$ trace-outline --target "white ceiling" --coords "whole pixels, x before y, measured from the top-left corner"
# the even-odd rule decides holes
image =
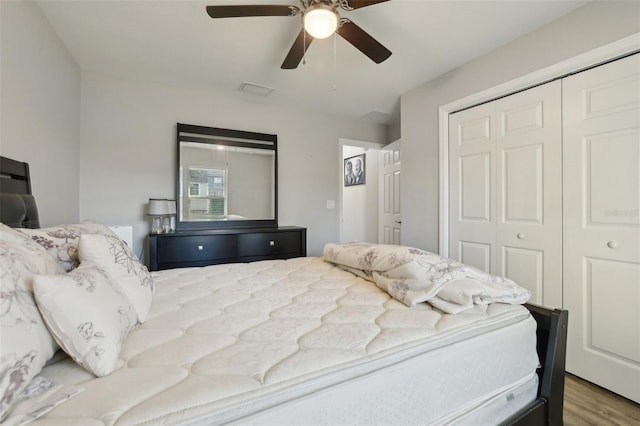
[[[374,63],[340,37],[332,38],[314,41],[307,53],[306,62],[294,70],[281,70],[280,66],[301,28],[299,17],[261,17],[212,19],[206,14],[205,5],[248,4],[262,3],[300,5],[299,0],[191,0],[137,1],[41,0],[39,5],[81,68],[133,78],[208,87],[264,102],[289,105],[386,123],[398,122],[400,95],[450,70],[487,53],[584,5],[588,1],[529,1],[521,0],[499,1],[464,1],[394,0],[349,12],[340,10],[341,16],[349,18],[393,52],[392,56],[380,65]],[[274,88],[268,97],[238,92],[243,81]]]

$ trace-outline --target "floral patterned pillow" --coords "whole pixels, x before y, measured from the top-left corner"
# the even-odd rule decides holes
[[[84,234],[80,237],[79,246],[80,258],[82,262],[88,261],[101,266],[109,276],[115,285],[119,286],[135,308],[140,323],[145,321],[151,304],[154,290],[154,284],[148,269],[139,260],[126,244],[121,241],[118,237],[114,236],[95,234]]]
[[[116,237],[116,234],[106,226],[101,224],[90,222],[84,222],[79,224],[62,225],[58,226],[36,229],[20,228],[20,231],[48,250],[52,257],[56,259],[64,269],[68,272],[76,268],[80,263],[78,252],[79,237],[83,234],[97,234],[108,235]]]
[[[41,417],[58,406],[82,392],[83,388],[75,385],[61,384],[54,382],[38,374],[31,382],[21,393],[18,399],[13,405],[8,417],[4,420],[4,424],[13,426],[24,425]]]
[[[79,364],[96,375],[101,377],[110,374],[117,366],[122,343],[127,335],[137,324],[137,315],[130,302],[117,285],[113,283],[105,270],[97,265],[83,262],[79,267],[65,275],[37,275],[34,280],[35,297],[43,317],[59,345]]]
[[[0,422],[6,417],[16,398],[53,355],[58,347],[45,324],[33,298],[33,279],[36,274],[61,274],[62,271],[54,260],[38,245],[13,233],[11,229],[3,225],[0,230],[1,234],[0,249],[0,331],[1,338],[0,351]]]
[[[0,223],[0,240],[3,241],[21,242],[26,240],[28,238],[23,234],[17,230],[8,226],[3,223]]]

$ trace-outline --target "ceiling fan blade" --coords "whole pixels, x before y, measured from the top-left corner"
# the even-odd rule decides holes
[[[380,3],[390,1],[388,0],[342,0],[338,2],[339,6],[345,10],[353,10],[373,5]]]
[[[301,12],[299,8],[295,6],[283,5],[234,5],[230,6],[207,6],[206,11],[211,18],[247,17],[258,16],[293,16],[297,15]]]
[[[380,63],[387,59],[392,53],[385,47],[366,32],[349,20],[343,20],[343,24],[337,29],[338,34],[367,56],[376,63]]]
[[[305,37],[305,31],[306,30],[302,29],[293,44],[284,61],[281,66],[281,69],[293,69],[297,68],[305,53],[311,43],[314,39],[307,33]]]

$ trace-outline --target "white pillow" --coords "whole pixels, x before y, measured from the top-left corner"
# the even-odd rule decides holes
[[[45,248],[60,264],[67,272],[72,270],[80,265],[80,260],[78,254],[78,246],[80,234],[97,234],[110,235],[116,237],[116,234],[104,225],[92,222],[83,222],[78,224],[69,224],[37,229],[19,228],[21,232]]]
[[[50,334],[33,299],[33,277],[37,274],[62,274],[61,269],[43,248],[29,240],[15,235],[10,228],[2,225],[0,232],[0,290],[0,359],[0,422],[4,419],[15,399],[59,348]]]
[[[116,368],[122,343],[130,330],[137,325],[137,316],[130,302],[117,286],[113,284],[105,270],[98,266],[83,262],[79,267],[65,275],[46,275],[36,276],[34,280],[34,288],[36,300],[41,313],[59,345],[79,364],[99,377],[109,374]]]
[[[154,286],[152,278],[148,270],[138,259],[128,246],[117,237],[113,236],[96,234],[82,234],[79,243],[80,258],[82,262],[88,261],[103,267],[114,283],[119,286],[135,308],[140,323],[145,322],[152,301]]]

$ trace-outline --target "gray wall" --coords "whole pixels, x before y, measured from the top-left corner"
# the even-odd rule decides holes
[[[223,93],[211,87],[187,87],[118,78],[80,69],[52,29],[35,3],[0,1],[1,33],[1,66],[0,154],[31,163],[35,194],[38,199],[43,226],[89,219],[116,225],[134,225],[134,249],[140,254],[150,223],[145,215],[147,200],[152,197],[173,198],[176,161],[175,123],[179,122],[277,134],[279,139],[279,220],[282,225],[308,226],[308,251],[310,255],[320,254],[324,243],[338,239],[339,209],[326,209],[326,200],[338,200],[341,174],[335,171],[341,157],[338,140],[342,138],[383,143],[389,140],[387,130],[397,139],[397,129],[335,116],[303,113],[295,106],[281,108]],[[438,106],[534,71],[640,31],[640,2],[593,2],[533,33],[404,94],[401,100],[402,175],[403,243],[434,251],[438,248]]]
[[[79,128],[80,106],[80,71],[79,67],[35,3],[27,2],[0,1],[0,155],[31,164],[32,187],[39,208],[41,224],[45,226],[77,222],[79,217]]]
[[[326,209],[326,199],[338,199],[338,176],[335,172],[340,154],[337,141],[342,137],[383,143],[385,136],[385,126],[334,116],[313,114],[293,108],[279,108],[263,103],[257,103],[202,87],[181,87],[145,81],[118,78],[83,70],[81,90],[80,218],[122,225],[134,225],[134,245],[139,248],[150,227],[146,212],[148,198],[173,198],[177,154],[175,128],[177,122],[273,134],[278,134],[279,224],[308,227],[308,255],[320,255],[325,243],[338,240],[338,221],[337,210]]]
[[[621,2],[607,1],[590,3],[568,15],[493,52],[443,75],[403,95],[401,99],[402,181],[401,195],[403,219],[402,236],[403,244],[419,247],[433,252],[438,252],[439,166],[439,140],[438,107],[533,72],[631,35],[640,32],[640,2]]]
[[[279,151],[279,223],[308,227],[308,251],[310,255],[320,254],[324,244],[338,239],[338,209],[326,209],[326,199],[338,199],[338,174],[334,172],[341,155],[338,142],[340,137],[384,143],[386,136],[386,126],[332,115],[310,114],[293,105],[289,108],[272,107],[266,102],[257,103],[207,87],[181,87],[144,81],[116,78],[93,71],[81,70],[57,36],[36,4],[32,2],[4,2],[0,3],[2,30],[1,92],[2,96],[0,154],[30,163],[43,226],[87,220],[93,220],[111,225],[133,225],[135,252],[143,253],[143,242],[150,228],[145,206],[149,198],[173,198],[176,161],[175,126],[177,122],[277,134]]]
[[[342,187],[342,234],[340,240],[344,242],[358,241],[374,243],[378,242],[379,191],[379,158],[380,152],[379,147],[366,147],[350,145],[350,143],[358,144],[356,141],[345,141],[342,150],[343,159],[348,158],[365,153],[365,184],[361,185],[344,186],[341,181]]]

